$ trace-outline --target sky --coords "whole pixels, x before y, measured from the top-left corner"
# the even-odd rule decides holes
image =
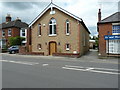
[[[53,3],[64,9],[77,16],[83,19],[83,20],[85,24],[88,28],[91,33],[91,36],[96,36],[98,34],[97,31],[98,12],[99,7],[100,8],[102,13],[102,19],[106,18],[107,17],[116,12],[118,12],[118,6],[120,3],[118,5],[118,3],[120,0],[53,0]],[[52,1],[50,0],[0,0],[0,23],[5,22],[5,18],[7,14],[11,14],[12,18],[12,20],[14,20],[18,17],[24,22],[28,23],[29,24],[41,13],[43,9],[47,7],[47,5]]]

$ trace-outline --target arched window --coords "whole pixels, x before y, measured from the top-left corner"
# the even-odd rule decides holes
[[[69,20],[66,20],[66,35],[69,35],[70,33],[70,29],[69,26],[70,28],[69,21]]]
[[[56,20],[53,18],[52,18],[49,23],[49,35],[56,35]]]

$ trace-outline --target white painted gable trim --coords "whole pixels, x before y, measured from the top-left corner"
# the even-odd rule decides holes
[[[82,21],[82,19],[76,16],[65,10],[56,5],[52,3],[51,3],[38,15],[29,25],[29,27],[33,25],[45,12],[52,7],[55,8],[56,8],[61,11],[76,19],[79,21]]]

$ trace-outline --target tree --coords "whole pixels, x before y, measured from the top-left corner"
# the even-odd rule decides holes
[[[9,40],[10,46],[17,45],[22,45],[22,41],[26,39],[25,38],[18,36],[16,37],[10,37]]]

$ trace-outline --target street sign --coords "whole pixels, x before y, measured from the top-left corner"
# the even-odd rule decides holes
[[[113,40],[120,39],[120,35],[105,35],[104,38],[106,40],[110,39],[108,40]]]

